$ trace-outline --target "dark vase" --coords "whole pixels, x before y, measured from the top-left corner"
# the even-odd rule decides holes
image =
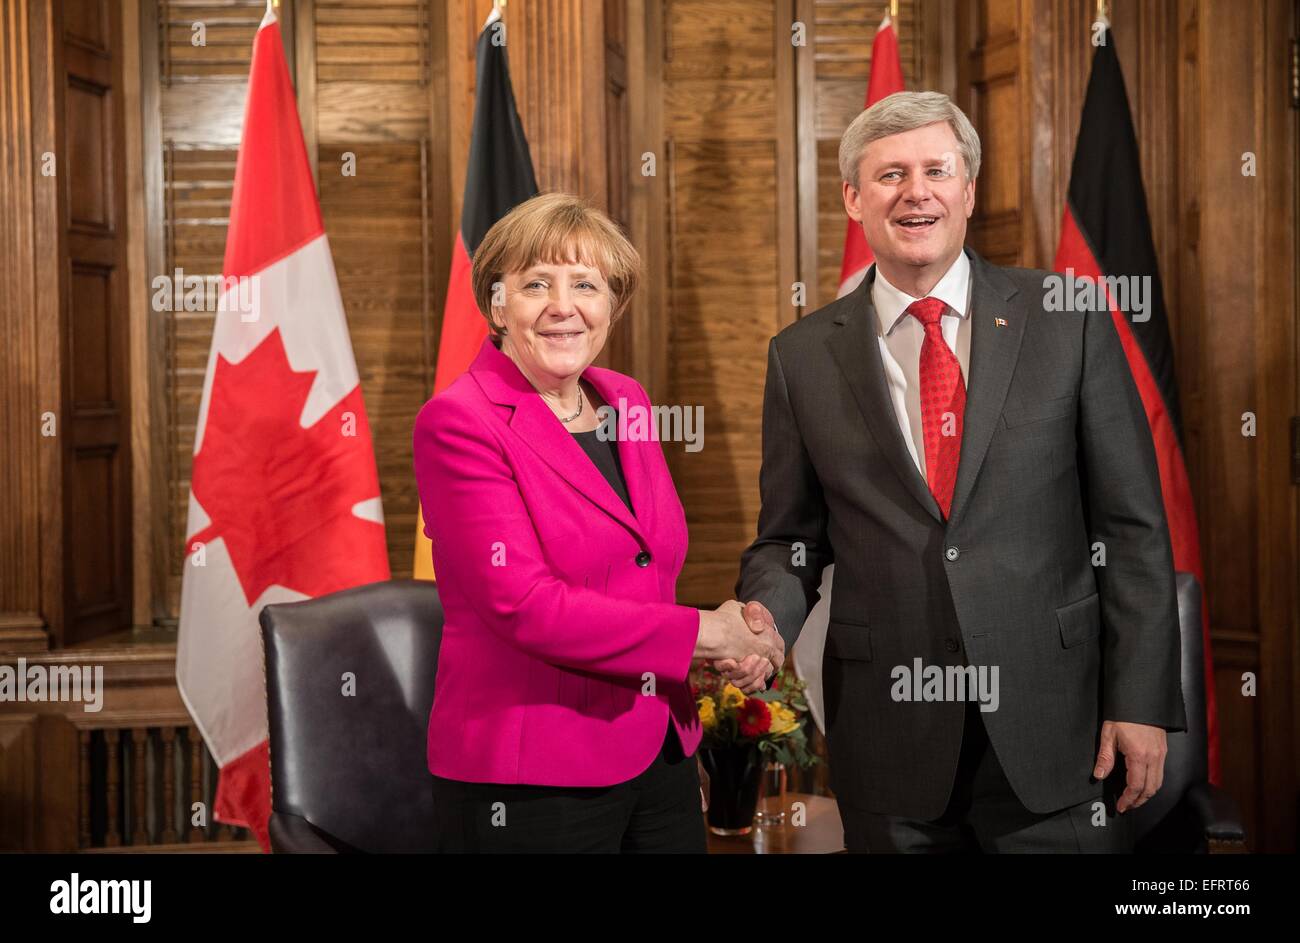
[[[702,748],[700,752],[702,764],[710,779],[709,800],[707,819],[710,829],[718,835],[743,835],[751,832],[757,806],[761,772],[763,764],[757,744],[750,743],[716,748]]]

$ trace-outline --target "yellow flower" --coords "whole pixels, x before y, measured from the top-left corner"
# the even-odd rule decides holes
[[[798,727],[797,716],[793,710],[781,702],[772,702],[768,704],[771,715],[771,722],[769,733],[773,735],[780,735],[792,732]]]
[[[715,704],[712,697],[707,695],[700,698],[697,705],[699,714],[703,728],[708,729],[712,728],[717,722],[717,718],[715,710]]]
[[[724,686],[722,694],[722,705],[723,709],[738,707],[745,702],[746,697],[740,689],[729,682]]]

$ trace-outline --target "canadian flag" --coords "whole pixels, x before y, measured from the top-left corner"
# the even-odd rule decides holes
[[[213,817],[252,830],[264,850],[269,851],[267,824],[271,807],[265,680],[257,613],[266,604],[314,597],[390,577],[375,459],[342,302],[311,174],[276,16],[268,10],[255,38],[242,139],[237,162],[223,270],[223,285],[195,434],[177,657],[177,680],[182,698],[221,770]]]

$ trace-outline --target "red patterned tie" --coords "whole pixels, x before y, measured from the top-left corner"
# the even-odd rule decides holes
[[[927,482],[946,520],[949,515],[958,469],[966,391],[958,359],[943,338],[940,323],[946,304],[937,298],[926,297],[908,306],[907,313],[919,319],[925,331],[925,338],[920,351],[920,394]]]

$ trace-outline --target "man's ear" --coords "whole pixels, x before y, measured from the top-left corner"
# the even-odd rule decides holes
[[[965,187],[964,201],[966,217],[970,218],[973,212],[975,198],[976,180],[970,180]]]
[[[860,190],[847,181],[842,181],[842,197],[847,215],[856,222],[861,223],[862,219],[861,196]]]

